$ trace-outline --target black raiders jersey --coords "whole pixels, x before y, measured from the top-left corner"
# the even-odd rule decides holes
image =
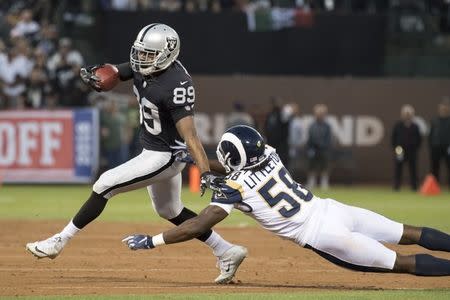
[[[195,99],[195,91],[192,79],[186,70],[177,59],[174,63],[161,73],[154,76],[146,76],[145,78],[139,73],[133,72],[133,90],[139,103],[140,109],[140,142],[145,149],[157,151],[171,151],[170,146],[176,145],[175,140],[183,141],[178,132],[175,125],[179,120],[187,116],[193,115],[193,111]]]

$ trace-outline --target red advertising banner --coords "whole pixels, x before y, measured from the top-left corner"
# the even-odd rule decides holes
[[[96,138],[97,134],[91,139],[93,132],[98,132],[97,112],[93,110],[72,111],[68,110],[60,110],[56,111],[10,111],[0,112],[0,180],[4,182],[89,182],[93,169],[88,172],[82,168],[87,165],[96,168],[98,157],[98,150]],[[76,157],[79,146],[76,142],[77,139],[83,141],[87,141],[89,153],[80,154]],[[92,158],[87,161],[79,155]],[[86,151],[86,146],[80,148]],[[88,120],[91,115],[93,120]],[[84,162],[84,166],[80,162]]]

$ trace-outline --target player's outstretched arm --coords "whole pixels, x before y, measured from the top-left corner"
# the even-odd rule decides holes
[[[228,213],[220,207],[215,205],[210,205],[202,211],[199,215],[184,222],[176,227],[155,236],[151,236],[142,234],[137,234],[131,235],[123,239],[122,242],[126,243],[131,250],[148,249],[152,249],[160,245],[178,243],[193,239],[199,236],[227,217]]]
[[[201,173],[210,171],[209,162],[203,147],[197,134],[194,122],[193,116],[187,116],[177,121],[176,126],[177,130],[186,143],[189,152],[193,158]]]
[[[198,136],[195,128],[193,116],[186,116],[178,121],[176,124],[176,127],[180,135],[185,141],[189,152],[192,156],[201,173],[201,195],[203,195],[207,187],[215,191],[220,191],[222,186],[225,182],[223,178],[216,176],[211,173],[210,168],[209,162],[203,147]]]
[[[210,168],[213,171],[218,173],[222,175],[227,175],[227,173],[225,169],[218,160],[209,160]]]
[[[178,161],[189,164],[195,164],[195,162],[186,147],[181,146],[177,146],[176,150],[173,154],[177,157],[175,159]],[[213,160],[209,159],[208,161],[210,166],[210,170],[222,175],[227,175],[227,173],[225,169],[220,163],[218,160]]]
[[[180,225],[169,230],[163,233],[163,237],[166,244],[170,244],[177,243],[189,240],[197,237],[207,231],[227,217],[228,213],[220,207],[215,205],[210,205],[202,210],[199,215],[186,221]]]
[[[127,62],[120,64],[116,65],[116,69],[117,68],[119,73],[119,77],[121,81],[125,81],[129,80],[133,78],[133,72],[131,66],[129,62]]]

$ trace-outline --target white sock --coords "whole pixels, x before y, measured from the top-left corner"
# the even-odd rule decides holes
[[[213,250],[213,254],[218,257],[223,255],[226,251],[232,247],[233,245],[222,238],[219,234],[214,231],[213,230],[211,236],[204,242]]]
[[[71,220],[66,226],[60,233],[61,238],[66,241],[70,240],[71,238],[77,234],[80,230],[80,229],[75,226]]]

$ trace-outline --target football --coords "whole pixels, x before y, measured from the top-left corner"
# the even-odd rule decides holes
[[[103,91],[108,91],[112,89],[118,84],[120,80],[119,77],[119,73],[117,67],[111,64],[106,64],[102,66],[95,70],[95,75],[100,78],[100,83],[99,81],[98,85],[102,90]]]

